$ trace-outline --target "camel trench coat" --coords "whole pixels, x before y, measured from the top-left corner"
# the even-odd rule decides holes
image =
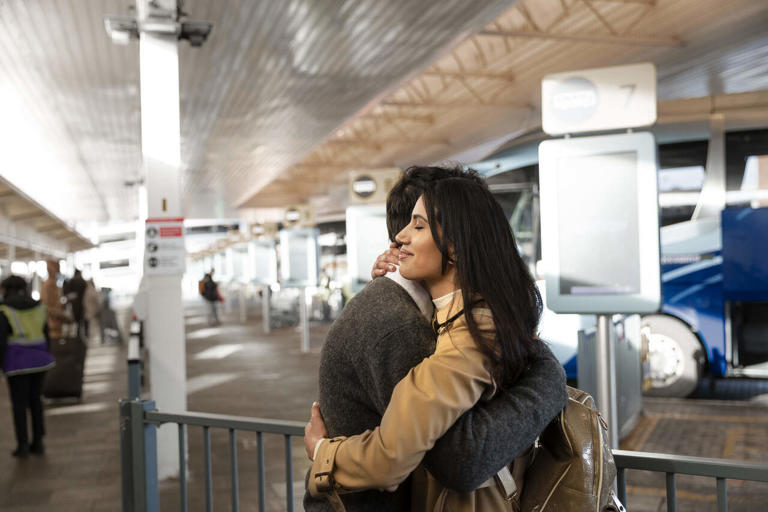
[[[413,472],[412,511],[491,512],[513,510],[500,488],[492,484],[468,493],[459,493],[445,488],[420,464],[424,455],[461,415],[482,399],[489,399],[495,390],[489,359],[483,354],[470,335],[465,319],[462,315],[439,331],[435,353],[416,366],[396,385],[380,426],[355,436],[335,438],[321,443],[314,460],[309,480],[309,491],[315,497],[327,496],[328,483],[340,494],[368,489],[393,490]],[[490,311],[480,305],[471,311],[483,335],[492,336],[495,331]],[[436,320],[440,325],[464,309],[461,294],[457,294],[451,304],[436,312]],[[461,464],[461,456],[457,454],[456,464]]]

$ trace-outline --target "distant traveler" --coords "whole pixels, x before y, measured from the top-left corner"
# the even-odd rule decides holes
[[[41,395],[45,372],[56,364],[48,349],[50,341],[46,320],[45,306],[28,295],[26,281],[19,276],[11,275],[0,283],[4,300],[0,308],[0,362],[3,372],[7,377],[12,406],[17,446],[11,455],[22,458],[31,453],[40,454],[44,453],[43,438],[45,432]],[[31,412],[32,432],[31,445],[28,436],[27,421],[27,410]]]
[[[57,340],[63,338],[63,324],[71,322],[72,318],[66,314],[61,301],[61,294],[58,286],[57,279],[60,269],[59,262],[55,260],[47,260],[47,265],[48,277],[42,286],[40,294],[41,302],[45,305],[47,314],[47,323],[49,331],[50,339]]]
[[[76,269],[72,278],[63,282],[63,293],[72,308],[72,314],[78,327],[78,335],[87,334],[87,327],[84,312],[84,298],[87,284],[83,278],[80,270]]]
[[[220,299],[217,283],[213,279],[214,269],[211,269],[209,273],[205,274],[204,278],[199,283],[199,291],[201,295],[207,303],[208,309],[208,313],[207,317],[209,325],[213,326],[221,324],[220,323],[217,310],[217,303]]]
[[[102,304],[101,294],[96,289],[93,280],[91,279],[86,281],[86,288],[84,294],[83,303],[85,322],[85,334],[86,340],[88,339],[90,332],[94,331],[93,325],[100,316]],[[98,331],[99,333],[102,330],[100,325]]]
[[[350,300],[334,323],[324,343],[320,363],[319,406],[330,436],[350,436],[372,430],[381,423],[396,385],[415,366],[435,351],[435,333],[430,324],[434,308],[428,292],[416,281],[410,281],[397,271],[376,279]],[[512,386],[501,386],[493,399],[481,402],[464,415],[449,429],[442,430],[430,444],[424,446],[423,465],[392,492],[373,490],[344,494],[340,497],[347,511],[409,511],[413,500],[425,492],[424,478],[427,474],[451,495],[465,495],[480,486],[495,486],[494,475],[529,448],[537,436],[566,403],[565,376],[561,365],[543,344],[540,353],[529,359],[529,365]],[[480,179],[461,170],[430,167],[409,168],[387,199],[387,226],[392,240],[410,221],[414,205],[427,187],[440,180],[452,177],[472,183]],[[328,500],[309,494],[314,482],[309,482],[303,508],[309,512],[334,510]],[[422,417],[415,406],[409,412],[416,418]],[[376,460],[382,471],[389,464]],[[448,389],[437,395],[447,396],[453,392]],[[401,476],[406,478],[413,468],[408,468]],[[326,439],[319,448],[325,454]],[[308,478],[313,478],[316,472],[314,467]],[[400,456],[396,446],[391,453]],[[404,435],[418,434],[411,429]],[[310,453],[317,446],[311,441]],[[371,485],[380,489],[387,486]]]

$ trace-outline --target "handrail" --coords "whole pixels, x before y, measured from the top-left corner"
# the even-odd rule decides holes
[[[643,470],[668,473],[675,473],[699,476],[768,482],[768,464],[689,456],[620,450],[612,450],[617,467],[621,468]]]
[[[177,423],[205,427],[231,429],[243,431],[259,432],[295,436],[304,436],[305,422],[286,420],[279,420],[221,414],[194,412],[175,412],[167,413],[155,411],[145,411],[144,416],[145,422],[160,425],[164,423]]]
[[[612,450],[617,469],[617,489],[620,501],[627,503],[626,490],[626,469],[653,471],[665,473],[666,483],[666,499],[668,512],[676,512],[677,508],[676,491],[676,474],[683,474],[716,478],[717,510],[721,512],[727,512],[728,508],[727,493],[727,479],[768,482],[768,464],[689,456],[620,450]]]

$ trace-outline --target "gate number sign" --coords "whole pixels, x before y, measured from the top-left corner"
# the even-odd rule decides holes
[[[656,70],[652,63],[637,64],[576,71],[552,74],[545,76],[542,82],[542,123],[544,132],[554,135],[639,127],[652,125],[657,119],[656,98]]]

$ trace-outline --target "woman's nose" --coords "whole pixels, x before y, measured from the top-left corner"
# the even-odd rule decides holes
[[[406,232],[407,228],[406,228],[396,235],[395,240],[398,244],[403,245],[408,244],[409,240],[409,237],[408,237]]]

